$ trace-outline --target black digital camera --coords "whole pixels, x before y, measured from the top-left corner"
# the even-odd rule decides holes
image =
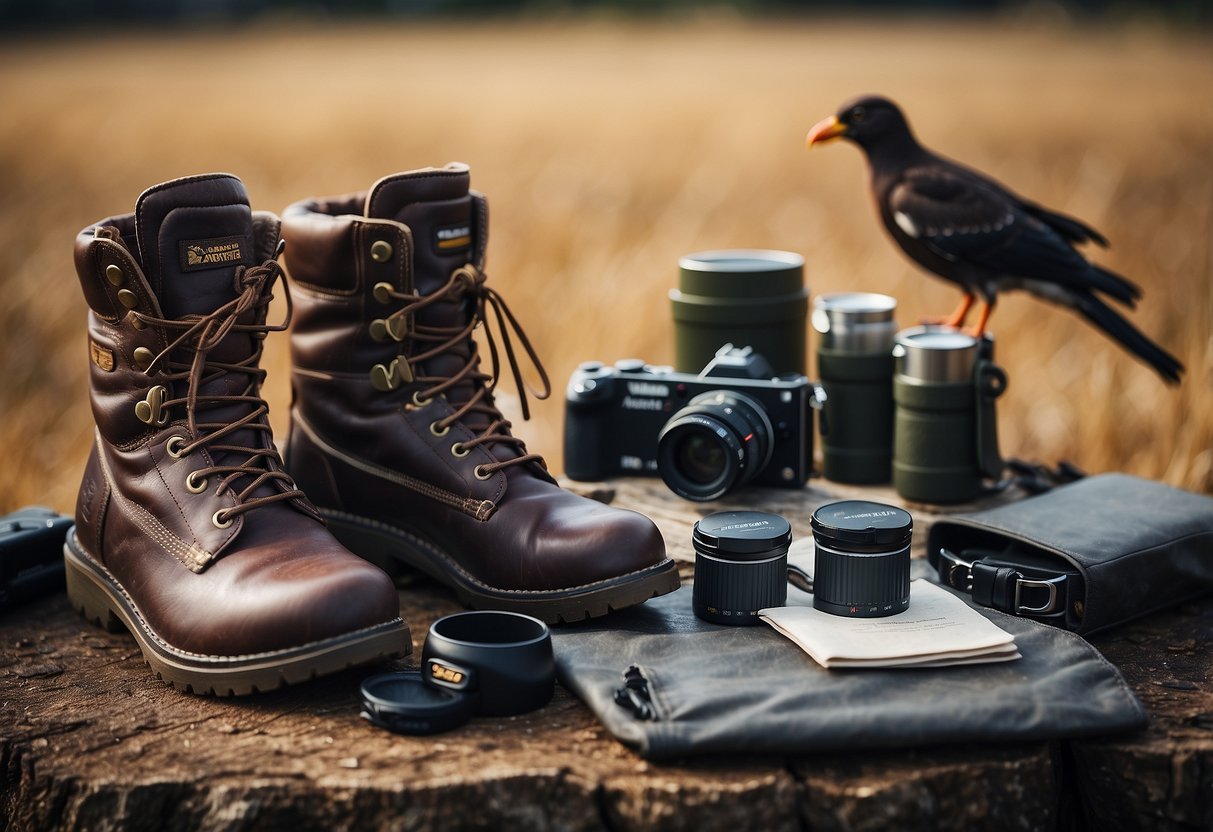
[[[0,612],[40,597],[62,591],[64,584],[63,544],[73,520],[44,507],[27,507],[0,518]]]
[[[608,367],[600,362],[585,362],[573,373],[567,389],[564,440],[565,473],[572,479],[595,481],[614,475],[660,475],[673,492],[691,500],[710,501],[743,484],[801,488],[811,474],[813,454],[813,413],[825,400],[820,387],[802,375],[775,376],[768,362],[748,347],[736,349],[730,344],[722,347],[701,374],[693,375],[627,358]]]

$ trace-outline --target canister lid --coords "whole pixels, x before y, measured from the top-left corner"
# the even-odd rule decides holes
[[[900,548],[909,544],[912,534],[913,519],[909,513],[897,507],[869,501],[851,500],[832,503],[819,507],[812,516],[811,525],[815,538],[823,542],[842,546],[853,545],[869,547]]]
[[[928,382],[955,383],[971,380],[982,342],[978,339],[962,331],[943,326],[921,326],[907,329],[896,334],[893,352],[897,372],[910,378]]]
[[[733,556],[740,560],[757,560],[785,553],[792,539],[791,527],[788,521],[780,515],[749,511],[729,511],[715,513],[701,519],[694,526],[692,537],[695,548],[713,554]]]
[[[793,252],[770,250],[739,249],[696,252],[679,259],[679,289],[671,292],[671,298],[677,303],[723,302],[744,307],[752,305],[803,303],[807,307],[808,290],[803,286],[804,257]]]

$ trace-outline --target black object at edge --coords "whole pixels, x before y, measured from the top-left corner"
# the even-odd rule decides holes
[[[615,703],[625,709],[630,710],[637,719],[645,721],[657,721],[657,715],[648,688],[648,681],[638,667],[633,664],[624,674],[624,685],[615,691]]]

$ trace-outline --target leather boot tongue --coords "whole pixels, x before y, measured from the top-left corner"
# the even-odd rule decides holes
[[[145,274],[166,318],[177,319],[193,314],[207,314],[235,297],[234,275],[237,267],[254,265],[252,217],[246,190],[238,178],[223,174],[213,174],[172,181],[150,189],[140,196],[136,206],[136,220],[139,254]]]
[[[214,174],[171,181],[143,192],[136,205],[136,226],[140,259],[146,276],[166,318],[175,320],[207,315],[237,297],[236,269],[255,265],[254,236],[248,196],[242,181],[230,175]],[[247,358],[256,347],[253,337],[246,332],[231,332],[207,354],[211,362],[237,363]],[[244,373],[224,373],[198,387],[198,396],[241,396],[252,378]],[[203,402],[195,418],[202,423],[229,423],[247,415],[252,404]],[[222,444],[249,447],[263,447],[267,438],[252,430],[240,430],[226,436]],[[248,457],[247,453],[210,450],[216,464],[242,464]],[[195,352],[187,345],[174,351],[174,361],[189,363]],[[249,496],[260,496],[274,492],[268,483]],[[252,310],[241,316],[240,323],[253,323]],[[232,484],[238,492],[246,481],[238,480]],[[174,329],[167,334],[172,339],[181,333]],[[184,386],[175,394],[185,395]]]
[[[475,207],[470,193],[468,167],[452,163],[444,168],[431,168],[393,175],[382,179],[373,186],[367,198],[366,215],[371,218],[395,220],[411,229],[414,249],[414,291],[424,296],[441,289],[456,269],[476,259],[476,252],[483,249],[485,231],[475,215]],[[418,326],[442,327],[465,326],[468,320],[470,302],[466,298],[459,302],[442,301],[429,306],[416,316]],[[427,361],[421,371],[427,376],[450,377],[465,367],[472,343],[468,340]],[[446,398],[456,408],[476,392],[470,382],[447,389]],[[473,430],[481,430],[490,423],[485,414],[471,413],[462,421]]]
[[[476,235],[484,232],[475,227],[468,169],[465,165],[454,164],[441,168],[430,168],[384,177],[373,186],[367,198],[366,215],[371,218],[394,220],[408,226],[412,233],[414,246],[414,290],[424,295],[434,292],[445,284],[454,270],[474,259]]]

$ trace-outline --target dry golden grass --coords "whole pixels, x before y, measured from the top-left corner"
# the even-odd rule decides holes
[[[1045,30],[999,23],[699,21],[675,24],[370,25],[50,39],[0,45],[0,268],[3,375],[0,379],[0,511],[37,501],[70,512],[91,435],[81,297],[70,258],[75,231],[105,215],[130,210],[143,187],[180,175],[224,169],[244,177],[257,207],[278,210],[297,198],[362,189],[385,172],[464,160],[493,208],[489,274],[529,330],[558,389],[521,433],[559,469],[564,383],[578,360],[635,356],[666,363],[674,357],[667,289],[675,284],[678,255],[711,247],[774,247],[803,252],[813,293],[863,288],[897,295],[903,324],[951,309],[956,290],[915,271],[882,235],[867,199],[861,154],[841,144],[805,154],[806,128],[856,92],[881,91],[902,102],[925,143],[997,176],[1019,191],[1097,225],[1115,244],[1097,259],[1144,285],[1145,301],[1133,320],[1189,365],[1185,384],[1176,391],[1076,318],[1022,296],[1007,296],[992,322],[1012,385],[1000,407],[1003,452],[1046,460],[1067,458],[1092,471],[1120,469],[1198,490],[1213,490],[1213,109],[1210,38],[1148,30]],[[269,342],[267,395],[281,436],[289,397],[285,335]]]

